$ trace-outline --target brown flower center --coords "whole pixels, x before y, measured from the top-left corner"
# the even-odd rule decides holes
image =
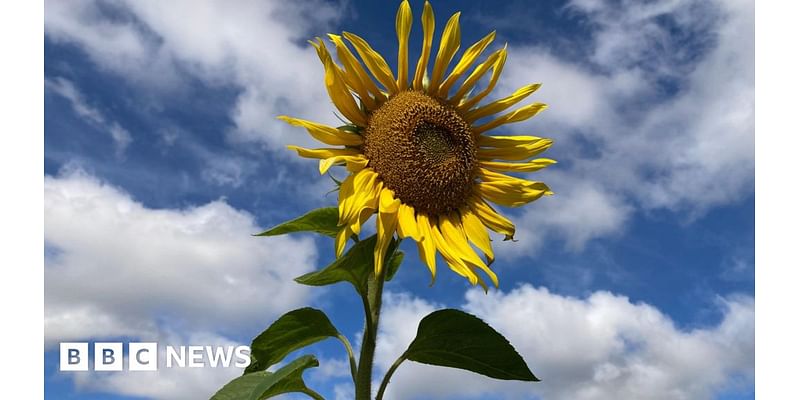
[[[392,97],[372,114],[365,132],[364,153],[370,161],[370,165],[378,174],[388,188],[392,189],[401,201],[428,215],[438,215],[460,208],[471,193],[474,181],[476,149],[470,126],[453,108],[418,91],[404,91]]]

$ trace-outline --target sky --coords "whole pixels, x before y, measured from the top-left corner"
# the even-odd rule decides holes
[[[417,321],[436,308],[456,307],[481,317],[509,339],[542,382],[503,382],[465,372],[405,362],[394,376],[387,399],[754,399],[754,15],[753,2],[670,0],[656,2],[575,0],[568,2],[432,2],[440,31],[449,15],[461,10],[462,49],[494,29],[498,36],[490,50],[508,43],[509,57],[493,97],[501,97],[528,83],[543,83],[531,98],[550,107],[529,121],[503,127],[501,134],[531,134],[555,139],[546,155],[559,163],[535,174],[557,193],[520,209],[502,209],[517,224],[517,242],[494,241],[500,287],[486,294],[452,272],[441,269],[434,286],[412,243],[402,244],[408,256],[397,277],[387,287],[376,360],[379,377],[414,337]],[[205,399],[241,371],[226,368],[162,369],[154,373],[58,372],[59,341],[157,341],[163,344],[246,344],[282,313],[308,305],[323,309],[354,344],[362,329],[360,303],[347,285],[309,289],[291,279],[326,265],[334,259],[332,241],[305,234],[257,239],[250,235],[316,207],[335,205],[334,181],[318,174],[315,161],[297,158],[285,145],[314,145],[307,133],[275,119],[282,114],[334,124],[337,120],[323,84],[322,67],[307,40],[331,32],[349,31],[360,34],[394,66],[397,42],[393,28],[397,3],[362,1],[174,1],[45,1],[45,174],[44,178],[45,258],[45,391],[47,399]],[[329,399],[353,398],[343,348],[331,340],[296,353],[316,353],[322,365],[305,373],[308,384]],[[421,1],[412,1],[411,60],[419,53]]]

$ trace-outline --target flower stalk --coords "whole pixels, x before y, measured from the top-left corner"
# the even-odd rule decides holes
[[[374,356],[376,345],[382,301],[382,295],[385,278],[386,268],[382,268],[377,275],[372,273],[368,282],[367,290],[367,294],[363,299],[365,310],[365,327],[362,342],[355,385],[356,400],[367,400],[371,399],[371,394],[372,372],[374,364]]]

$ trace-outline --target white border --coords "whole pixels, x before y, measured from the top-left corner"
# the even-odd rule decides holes
[[[798,210],[800,206],[799,185],[800,175],[798,139],[800,135],[800,103],[798,99],[800,66],[796,40],[800,35],[797,19],[798,8],[794,2],[759,2],[756,11],[756,302],[756,393],[758,399],[785,399],[800,398],[800,387],[797,383],[797,362],[800,355],[800,289],[800,242]]]
[[[44,8],[42,1],[0,2],[0,48],[3,52],[0,67],[0,173],[0,200],[0,252],[2,256],[0,286],[1,315],[5,323],[0,331],[2,342],[0,369],[5,393],[22,394],[24,398],[44,398],[43,321],[43,135],[43,52],[44,34],[43,30]]]
[[[800,37],[794,4],[790,2],[771,3],[773,9],[760,2],[756,14],[756,161],[756,227],[757,393],[759,399],[797,398],[800,389],[795,382],[795,365],[800,353],[800,321],[798,314],[800,276],[798,218],[800,169],[797,164],[800,109],[798,77],[800,70],[794,38]],[[42,189],[43,167],[43,2],[3,2],[0,11],[0,46],[5,54],[0,76],[2,121],[3,128],[0,132],[0,180],[4,188],[0,210],[3,276],[0,280],[0,296],[5,328],[1,330],[4,345],[0,372],[8,393],[26,393],[26,398],[43,398],[43,358],[39,352],[43,347],[43,218]]]

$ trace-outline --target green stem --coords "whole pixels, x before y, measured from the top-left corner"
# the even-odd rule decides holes
[[[357,374],[357,368],[353,350],[349,341],[344,335],[339,334],[337,337],[343,344],[346,349],[348,355],[352,378],[355,384]]]
[[[357,375],[355,384],[356,400],[371,400],[371,382],[375,348],[378,329],[384,281],[386,268],[385,267],[377,277],[372,273],[368,283],[367,291],[367,295],[364,301],[366,321],[362,342]]]
[[[385,390],[394,372],[405,359],[406,356],[405,353],[399,357],[391,366],[388,370],[383,379],[379,388],[376,398],[376,400],[382,400]]]
[[[304,388],[301,392],[316,400],[326,400],[320,394],[309,388]]]

